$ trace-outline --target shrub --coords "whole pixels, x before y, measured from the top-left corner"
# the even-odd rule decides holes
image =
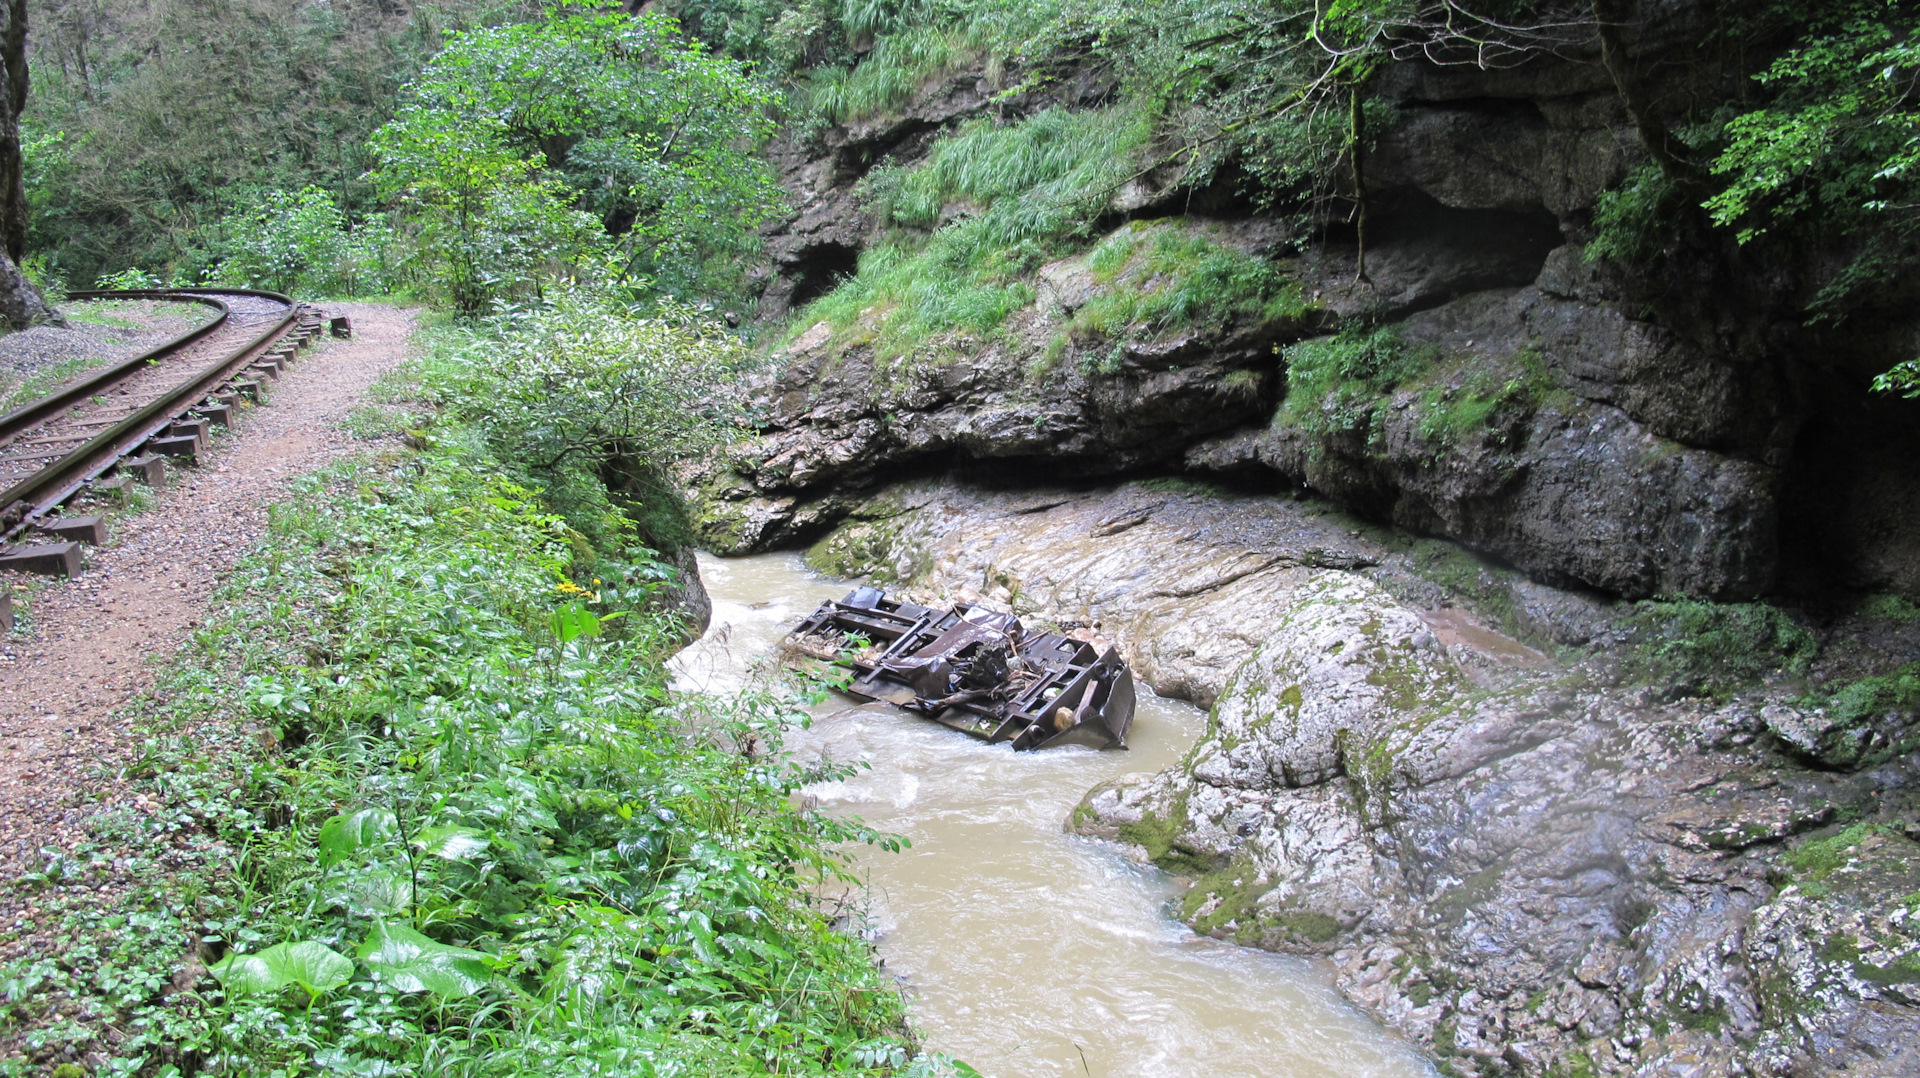
[[[552,294],[548,303],[508,311],[470,327],[443,335],[437,347],[417,367],[417,393],[484,437],[495,454],[540,488],[577,529],[604,542],[627,525],[606,496],[603,479],[618,477],[639,499],[624,512],[646,518],[644,536],[655,545],[677,546],[682,512],[674,486],[662,480],[671,461],[715,449],[724,442],[740,413],[735,378],[755,360],[744,343],[691,309],[667,304],[645,317],[604,291],[570,287]]]
[[[225,256],[216,275],[220,283],[266,289],[288,294],[352,295],[391,290],[391,233],[382,223],[370,222],[354,230],[327,191],[311,186],[293,193],[269,188],[254,195],[245,207],[221,219]]]

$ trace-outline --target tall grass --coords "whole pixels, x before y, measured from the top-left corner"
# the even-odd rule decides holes
[[[1020,3],[1005,0],[957,9],[918,4],[893,13],[879,3],[848,0],[840,9],[841,25],[851,39],[875,35],[872,48],[852,63],[824,68],[809,75],[803,106],[830,122],[855,122],[906,104],[930,82],[964,70],[984,70],[990,83],[996,83],[1027,41],[1055,20],[1059,6],[1054,0]]]
[[[863,255],[857,275],[806,309],[798,324],[828,321],[837,332],[849,329],[869,314],[880,316],[876,345],[881,356],[905,355],[932,335],[955,329],[989,332],[1035,296],[1026,274],[1084,242],[1115,190],[1133,173],[1154,129],[1148,112],[1134,107],[1087,111],[1048,110],[1011,126],[976,120],[937,145],[926,164],[911,172],[881,172],[869,186],[881,218],[901,231]],[[947,212],[958,215],[942,226],[940,220]]]

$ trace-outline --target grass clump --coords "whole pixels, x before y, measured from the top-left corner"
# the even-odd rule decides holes
[[[806,308],[794,324],[794,332],[825,319],[844,343],[855,325],[870,317],[880,324],[867,330],[881,359],[911,354],[930,338],[950,331],[990,332],[1036,297],[1027,276],[1043,263],[1066,254],[1085,237],[1112,193],[1133,171],[1133,163],[1152,133],[1147,115],[1135,106],[1089,111],[1046,110],[1013,125],[974,120],[937,145],[924,165],[912,171],[880,170],[865,190],[881,220],[894,226],[894,234],[862,255],[858,274]]]
[[[1287,394],[1278,418],[1317,437],[1364,431],[1371,437],[1376,433],[1378,404],[1387,393],[1424,373],[1433,362],[1434,351],[1405,343],[1399,326],[1366,327],[1354,326],[1328,337],[1316,338],[1287,347],[1282,354],[1286,366]]]
[[[1880,593],[1868,597],[1861,604],[1858,611],[1860,615],[1897,624],[1910,624],[1920,620],[1920,606],[1899,594]]]
[[[1420,418],[1416,430],[1422,440],[1438,447],[1452,447],[1493,430],[1502,415],[1535,405],[1553,393],[1554,384],[1539,353],[1530,349],[1518,352],[1507,362],[1479,362],[1443,382],[1435,375],[1432,384],[1422,392],[1418,404]]]
[[[1883,675],[1862,678],[1847,683],[1831,693],[1825,703],[1837,724],[1850,727],[1868,723],[1892,711],[1909,712],[1920,710],[1920,662],[1904,666]]]
[[[1884,826],[1865,821],[1855,823],[1840,831],[1822,838],[1807,841],[1787,851],[1781,858],[1790,872],[1792,881],[1810,898],[1824,898],[1832,892],[1827,880],[1854,859],[1854,851],[1876,834],[1893,830]]]
[[[1723,697],[1777,672],[1805,675],[1819,648],[1817,639],[1785,612],[1764,603],[1717,603],[1694,600],[1664,600],[1639,603],[1623,621],[1637,633],[1637,651],[1629,663],[1636,675],[1698,695]]]
[[[850,0],[839,11],[842,30],[855,37],[877,33],[865,55],[809,72],[801,98],[802,107],[826,123],[854,122],[905,106],[931,81],[966,71],[983,71],[989,84],[997,88],[1023,43],[1052,22],[1058,11],[1056,4],[993,2],[951,7],[929,4],[900,5],[896,8]]]
[[[1295,284],[1268,261],[1219,244],[1178,225],[1135,223],[1115,232],[1089,252],[1088,267],[1100,290],[1074,314],[1072,329],[1077,335],[1114,337],[1139,331],[1155,332],[1195,325],[1217,328],[1233,320],[1277,321],[1302,317],[1311,307]]]

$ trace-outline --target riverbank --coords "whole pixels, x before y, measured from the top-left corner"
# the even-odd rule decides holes
[[[1126,752],[1068,746],[1017,754],[885,705],[856,706],[837,694],[812,707],[813,721],[788,742],[801,759],[825,757],[860,767],[844,778],[809,786],[804,795],[821,810],[906,836],[912,844],[900,852],[857,851],[866,885],[854,909],[890,972],[899,978],[927,1046],[961,1057],[992,1078],[1214,1078],[1223,1074],[1270,1078],[1431,1078],[1434,1072],[1418,1052],[1339,997],[1324,962],[1248,949],[1196,935],[1166,914],[1181,884],[1115,846],[1064,833],[1060,825],[1086,788],[1126,773],[1174,765],[1205,729],[1204,711],[1143,691]],[[739,685],[822,600],[846,595],[845,582],[807,570],[792,552],[737,558],[701,557],[701,572],[714,603],[714,628],[672,664],[688,683],[711,688]]]

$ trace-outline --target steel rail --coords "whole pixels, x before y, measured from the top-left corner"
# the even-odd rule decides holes
[[[32,427],[138,372],[148,363],[180,349],[212,333],[228,321],[231,311],[225,303],[211,296],[146,290],[121,294],[118,298],[157,298],[195,302],[214,307],[219,314],[206,323],[129,359],[91,373],[86,377],[47,396],[27,404],[0,418],[0,441],[9,438]],[[89,299],[115,295],[111,293],[78,292],[68,294],[72,299]]]
[[[146,363],[200,340],[228,321],[231,313],[226,304],[212,297],[224,294],[265,298],[286,304],[286,313],[269,327],[105,431],[0,494],[0,542],[9,542],[168,426],[219,385],[269,349],[298,318],[302,307],[287,295],[248,289],[210,288],[195,290],[162,290],[82,291],[68,294],[71,299],[150,299],[215,303],[221,310],[220,317],[163,345],[0,418],[0,437],[20,432],[109,386],[137,374]],[[41,417],[30,422],[18,418],[29,414]]]

